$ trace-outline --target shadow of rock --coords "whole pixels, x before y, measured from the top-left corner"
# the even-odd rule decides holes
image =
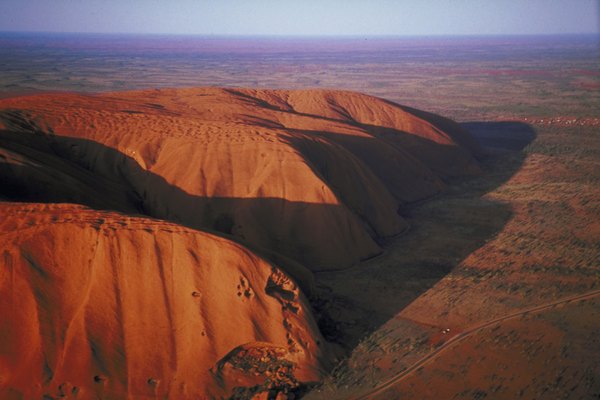
[[[321,320],[324,335],[330,340],[341,342],[349,351],[355,347],[359,340],[375,331],[441,280],[471,254],[500,232],[513,215],[509,205],[487,199],[484,195],[494,190],[512,177],[522,166],[525,156],[520,150],[536,137],[535,130],[529,125],[516,122],[478,122],[466,124],[467,129],[475,128],[472,133],[487,155],[481,161],[483,174],[477,177],[454,179],[444,194],[424,201],[405,205],[400,208],[400,213],[410,226],[410,232],[401,236],[382,240],[383,254],[354,268],[342,271],[316,272],[318,295],[314,305],[316,314]]]
[[[237,241],[280,266],[296,280],[309,296],[314,288],[314,276],[302,263],[309,262],[304,257],[303,246],[310,246],[310,237],[300,238],[301,243],[293,247],[277,240],[276,235],[263,235],[262,248],[236,232],[241,222],[231,210],[245,210],[247,215],[254,215],[260,221],[260,215],[287,212],[296,213],[298,217],[318,222],[322,213],[335,214],[337,206],[284,201],[280,199],[269,199],[204,198],[193,196],[178,188],[167,183],[162,177],[143,170],[135,160],[113,149],[89,140],[13,131],[0,131],[0,198],[9,201],[51,203],[77,203],[99,210],[113,210],[129,215],[140,215],[172,221],[184,226],[209,232]],[[105,159],[106,170],[100,172],[89,169],[87,157],[91,155]],[[145,191],[139,193],[131,183],[134,177],[142,180],[155,192],[152,197]],[[247,225],[261,227],[256,221],[243,221]],[[168,202],[157,201],[162,196],[169,198]],[[290,253],[297,256],[295,260],[285,255]]]
[[[466,122],[462,124],[481,145],[485,147],[489,147],[497,149],[520,151],[536,138],[536,132],[530,125],[517,121],[487,121],[483,122]]]
[[[304,291],[314,295],[314,278],[310,266],[329,257],[353,259],[355,249],[346,245],[353,242],[372,258],[380,253],[380,248],[369,234],[380,235],[385,231],[369,225],[367,218],[360,214],[369,204],[358,206],[350,203],[351,213],[344,205],[304,203],[272,198],[227,198],[194,196],[169,183],[163,178],[144,169],[131,157],[94,141],[43,133],[43,127],[16,125],[1,133],[3,157],[0,161],[0,196],[14,201],[73,202],[99,209],[107,209],[165,219],[193,228],[211,231],[237,241],[279,265],[298,281]],[[522,165],[523,157],[520,153],[510,152],[484,161],[488,173],[461,186],[464,181],[453,182],[449,196],[458,195],[458,200],[446,201],[422,208],[419,204],[405,205],[399,211],[411,227],[411,234],[380,240],[386,250],[383,256],[351,269],[317,274],[318,293],[312,297],[318,319],[326,337],[351,349],[358,339],[378,327],[435,284],[472,252],[502,229],[511,214],[507,206],[481,199],[482,195],[504,183]],[[512,133],[515,128],[531,141],[536,133],[526,124],[472,122],[465,125],[482,145],[509,149],[525,147],[527,141]],[[321,176],[326,175],[328,166],[319,164],[309,141],[316,135],[326,139],[326,146],[341,146],[356,158],[369,157],[363,150],[372,144],[369,139],[306,131],[303,137],[291,141]],[[401,152],[402,146],[433,146],[422,139],[408,143],[407,139],[390,145],[391,151]],[[365,232],[349,230],[348,215],[357,215],[366,223]],[[398,177],[384,168],[374,174],[386,187]],[[427,193],[414,199],[401,197],[403,191],[411,188],[406,185],[393,190],[401,205],[436,193]],[[474,231],[469,242],[453,243],[459,231]],[[293,243],[281,240],[283,230],[292,231]],[[287,226],[278,226],[282,215],[293,215]],[[470,198],[460,201],[460,193],[468,185]],[[391,132],[377,131],[377,135],[390,136]],[[294,233],[295,224],[304,228]],[[269,229],[265,229],[265,221],[270,221]]]
[[[18,133],[7,131],[0,131],[0,195],[8,200],[23,202],[70,203],[83,204],[95,209],[103,209],[116,210],[129,214],[141,213],[141,205],[138,197],[131,189],[121,183],[98,175],[55,154],[49,142],[43,135]]]

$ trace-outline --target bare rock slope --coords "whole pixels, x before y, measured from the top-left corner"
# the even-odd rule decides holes
[[[68,204],[10,203],[0,203],[0,254],[2,265],[0,276],[0,399],[29,398],[216,398],[246,391],[250,394],[274,388],[283,392],[297,390],[301,383],[320,379],[328,354],[306,300],[295,282],[279,269],[229,240],[161,221],[90,209]]]
[[[442,190],[446,179],[479,173],[476,158],[480,151],[466,132],[450,120],[357,93],[321,90],[298,91],[199,88],[130,92],[95,95],[51,94],[0,100],[4,126],[11,131],[46,136],[54,154],[128,189],[137,196],[137,203],[129,205],[148,215],[173,221],[192,227],[220,231],[256,248],[268,249],[300,262],[313,271],[343,268],[380,253],[376,238],[396,235],[408,227],[397,211],[402,204],[429,197]]]
[[[331,91],[281,91],[203,88],[133,92],[95,95],[49,94],[0,100],[0,384],[0,398],[248,398],[264,392],[300,393],[305,383],[319,380],[328,368],[332,349],[323,339],[302,290],[312,289],[312,271],[344,268],[381,252],[375,239],[400,233],[408,226],[398,213],[400,205],[432,196],[444,188],[444,180],[477,173],[478,148],[461,128],[449,120],[360,94]]]

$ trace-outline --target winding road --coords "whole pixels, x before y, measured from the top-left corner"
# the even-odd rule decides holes
[[[484,329],[504,321],[522,316],[529,313],[534,313],[544,311],[561,304],[594,298],[600,295],[600,290],[595,290],[583,294],[571,296],[551,302],[529,308],[484,322],[475,325],[459,333],[452,337],[442,345],[413,364],[413,365],[370,390],[354,397],[350,397],[351,400],[370,399],[381,394],[395,385],[406,376],[426,364],[442,352],[454,344]]]

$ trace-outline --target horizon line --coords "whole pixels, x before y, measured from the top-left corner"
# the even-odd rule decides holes
[[[234,33],[184,33],[162,32],[92,32],[70,31],[58,31],[0,30],[0,35],[9,34],[49,35],[53,34],[60,35],[95,35],[148,36],[178,36],[214,38],[271,38],[275,39],[280,38],[308,39],[313,38],[346,38],[351,39],[366,38],[448,38],[516,37],[549,37],[572,36],[594,36],[600,38],[600,32],[574,32],[552,33],[484,33],[458,34],[454,33],[408,34],[391,33],[389,34],[281,34],[272,34],[258,33],[254,34]]]

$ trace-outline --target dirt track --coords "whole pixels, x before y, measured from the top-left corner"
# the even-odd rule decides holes
[[[355,397],[349,398],[352,400],[367,399],[371,399],[391,388],[405,377],[426,364],[433,359],[440,353],[444,351],[454,344],[478,332],[495,324],[527,314],[544,311],[561,304],[577,301],[589,299],[600,295],[600,290],[595,290],[584,294],[568,297],[558,300],[529,308],[484,322],[475,325],[459,333],[452,337],[442,345],[424,357],[419,360],[410,367],[370,390]]]

